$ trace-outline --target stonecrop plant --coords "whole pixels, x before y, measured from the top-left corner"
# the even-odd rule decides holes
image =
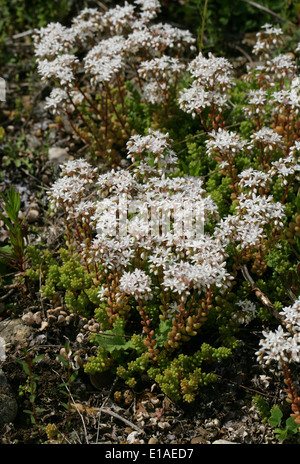
[[[62,293],[67,308],[83,317],[96,320],[99,328],[91,334],[91,343],[98,347],[97,354],[89,359],[84,369],[91,374],[112,370],[132,388],[144,372],[173,400],[193,401],[200,387],[216,380],[212,366],[231,354],[238,344],[239,327],[259,323],[263,336],[257,355],[260,360],[274,360],[284,367],[288,395],[298,422],[299,401],[286,364],[299,361],[300,233],[299,155],[300,147],[300,79],[298,72],[300,45],[295,46],[294,55],[284,52],[284,35],[281,28],[266,24],[258,34],[253,51],[259,61],[240,77],[236,77],[229,59],[197,53],[194,39],[189,32],[153,20],[159,13],[159,1],[137,1],[102,12],[95,9],[84,9],[68,29],[56,22],[36,32],[36,53],[39,72],[54,87],[45,105],[63,118],[66,114],[76,134],[90,146],[93,161],[82,158],[69,161],[61,166],[61,176],[49,190],[51,209],[63,212],[66,234],[59,260],[47,258],[43,271],[43,294],[51,299]],[[176,134],[174,115],[178,115],[178,133],[182,134],[182,127],[191,127],[184,140],[174,140],[166,128],[173,117],[172,133]],[[132,101],[136,104],[144,121],[133,124]],[[205,337],[207,327],[217,334],[215,347],[208,343]],[[101,158],[107,162],[106,171],[101,171],[96,162]],[[275,322],[282,324],[275,334],[267,328]],[[130,164],[126,169],[117,163],[126,156]],[[182,156],[182,144],[187,147]]]
[[[198,385],[204,384],[211,376],[201,371],[202,361],[221,359],[231,351],[223,347],[214,348],[203,345],[191,359],[187,358],[180,370],[175,372],[173,382],[169,378],[169,362],[183,343],[196,336],[205,322],[212,303],[215,288],[226,289],[231,277],[226,270],[225,252],[219,240],[204,233],[205,225],[218,217],[216,205],[204,191],[200,177],[171,177],[178,158],[170,147],[169,135],[150,130],[147,136],[133,136],[127,144],[129,156],[133,161],[132,170],[122,170],[96,175],[95,169],[84,160],[69,161],[62,168],[62,177],[52,187],[49,196],[53,207],[64,209],[68,232],[72,234],[69,241],[70,251],[85,275],[91,276],[94,300],[98,305],[94,310],[94,316],[101,326],[101,332],[92,336],[93,343],[99,344],[98,355],[90,359],[85,369],[90,373],[100,372],[120,362],[115,372],[131,386],[135,384],[135,376],[147,371],[152,378],[162,384],[170,396],[178,399],[182,393],[187,401],[192,399]],[[135,353],[136,359],[126,363],[126,352]],[[49,272],[51,283],[58,266],[53,266]],[[78,291],[85,285],[83,279],[78,279]],[[188,381],[186,387],[180,384]],[[83,289],[88,297],[88,289]],[[88,199],[92,193],[93,201]]]

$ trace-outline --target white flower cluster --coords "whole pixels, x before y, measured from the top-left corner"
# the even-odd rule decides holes
[[[277,133],[271,128],[267,127],[263,127],[263,128],[255,132],[251,135],[251,139],[253,143],[263,148],[266,152],[284,148],[284,144],[281,136]]]
[[[223,160],[219,163],[222,168],[229,165],[231,159],[232,160],[241,152],[249,149],[249,142],[241,137],[237,133],[230,131],[226,129],[219,128],[218,131],[214,130],[209,133],[210,139],[205,142],[207,148],[207,152],[209,156],[213,157],[217,155]]]
[[[96,175],[95,170],[83,160],[71,161],[62,166],[63,177],[56,181],[50,192],[50,200],[56,206],[63,206],[67,212],[69,219],[75,218],[79,222],[81,214],[87,222],[84,207],[90,214],[90,224],[95,224],[97,234],[90,243],[79,243],[79,249],[89,265],[100,264],[106,273],[117,273],[119,282],[118,289],[118,298],[125,294],[130,295],[137,299],[149,299],[157,292],[171,292],[174,298],[169,304],[179,303],[186,300],[192,292],[204,293],[217,286],[222,290],[229,285],[231,278],[226,269],[226,254],[222,244],[218,239],[204,233],[204,226],[210,218],[218,219],[217,207],[203,188],[201,179],[189,176],[183,177],[169,177],[163,167],[171,152],[169,135],[151,130],[147,136],[134,136],[128,143],[130,157],[143,163],[153,163],[153,155],[159,168],[147,176],[137,177],[135,170],[122,170]],[[95,201],[87,199],[91,185],[97,188],[97,197]],[[99,294],[104,299],[108,297],[108,288],[102,287]],[[155,279],[155,287],[151,282]]]
[[[68,113],[73,113],[78,105],[80,105],[84,99],[83,94],[78,91],[71,90],[70,92],[66,92],[66,91],[60,88],[54,88],[51,92],[49,97],[46,97],[45,108],[48,109],[54,113],[57,113],[59,109],[64,109]]]
[[[49,23],[47,26],[36,31],[34,36],[35,44],[35,55],[40,58],[45,57],[55,57],[60,54],[68,53],[72,47],[74,42],[74,36],[68,28],[64,26],[59,23]]]
[[[282,157],[277,161],[273,161],[269,173],[270,177],[278,176],[282,181],[283,185],[288,185],[288,179],[294,176],[296,180],[300,180],[300,168],[299,157],[298,153],[300,152],[300,142],[296,141],[294,145],[290,148],[290,152],[288,156]]]
[[[179,75],[183,73],[185,66],[179,59],[164,55],[161,57],[143,61],[138,70],[138,72],[141,78],[146,80],[146,83],[143,87],[143,95],[146,101],[148,101],[153,104],[163,102],[168,96],[168,90],[171,82],[174,82],[178,79]]]
[[[265,188],[270,182],[271,181],[269,173],[264,172],[262,171],[256,170],[251,167],[241,172],[238,176],[240,179],[239,183],[240,187],[244,190],[248,188],[254,192],[255,193],[257,193],[258,188]]]
[[[300,363],[300,298],[294,302],[294,304],[283,309],[280,314],[283,318],[284,328],[281,324],[276,331],[263,332],[264,337],[260,342],[260,349],[256,352],[259,362],[267,364],[267,365],[274,361],[281,365],[292,362]]]
[[[253,302],[245,300],[241,300],[236,303],[236,305],[241,309],[236,313],[234,314],[234,318],[238,319],[239,323],[246,324],[250,323],[256,316],[257,312],[257,310],[256,306]]]
[[[300,96],[299,81],[298,77],[296,86],[292,80],[291,88],[287,89],[283,89],[275,92],[271,96],[275,104],[275,111],[282,113],[287,108],[294,111],[296,115],[299,113],[300,105]]]
[[[75,80],[75,75],[78,65],[79,61],[74,54],[63,54],[58,56],[52,60],[45,59],[38,61],[38,71],[41,75],[43,80],[53,80],[58,83],[62,87],[73,87]]]
[[[118,5],[104,12],[93,8],[85,8],[74,18],[70,27],[65,27],[58,23],[51,23],[46,27],[36,31],[34,36],[35,54],[38,66],[38,71],[44,80],[55,82],[64,90],[66,86],[70,88],[80,86],[83,71],[93,86],[110,83],[117,77],[127,72],[134,72],[136,77],[144,81],[144,95],[148,101],[153,102],[161,101],[162,95],[166,93],[176,75],[182,72],[184,67],[178,58],[187,47],[193,47],[195,40],[188,31],[184,31],[170,25],[159,23],[151,26],[150,21],[155,18],[160,10],[160,2],[156,0],[146,1],[136,0],[134,5],[125,2],[123,6]],[[64,104],[65,98],[62,93],[58,94],[55,90],[47,101],[47,107],[56,110],[60,104]],[[178,56],[174,58],[163,55],[167,49]],[[94,93],[92,87],[89,92]]]
[[[133,135],[127,143],[127,148],[128,158],[135,164],[138,160],[138,165],[134,170],[136,176],[138,177],[143,174],[152,176],[156,174],[162,175],[167,173],[169,174],[175,171],[177,163],[177,157],[174,151],[169,147],[172,142],[169,137],[169,134],[149,129],[147,136]],[[154,164],[149,164],[148,159],[150,155]]]
[[[289,54],[281,54],[266,62],[266,69],[267,73],[271,73],[279,80],[283,78],[290,77],[294,77],[297,68],[294,57]]]
[[[234,243],[238,250],[244,250],[250,248],[259,244],[261,240],[265,239],[267,235],[268,226],[273,225],[279,227],[283,227],[283,220],[285,216],[285,208],[280,202],[274,202],[272,196],[268,197],[257,195],[254,190],[247,195],[242,192],[238,198],[238,205],[234,215],[229,215],[220,221],[213,235],[217,238],[225,245],[230,243]]]
[[[135,299],[139,300],[140,299],[145,300],[149,299],[152,295],[151,283],[151,279],[146,273],[146,272],[140,269],[136,269],[132,272],[124,272],[120,280],[120,292],[123,292],[128,295],[133,295]]]
[[[71,213],[75,207],[79,204],[95,180],[96,168],[92,168],[86,160],[81,159],[66,162],[62,167],[62,172],[63,176],[56,181],[51,187],[49,191],[49,198],[52,206],[55,210],[63,206],[66,211]]]
[[[266,112],[266,111],[265,107],[268,100],[267,90],[263,89],[256,89],[254,90],[250,90],[248,96],[248,104],[243,106],[243,110],[245,115],[250,118],[250,117],[254,116],[261,115],[263,116]]]
[[[257,33],[257,40],[255,45],[253,49],[253,52],[258,55],[260,54],[268,57],[272,49],[276,49],[282,42],[283,33],[282,29],[278,27],[274,27],[273,25],[267,23],[262,26],[262,30]]]
[[[188,69],[193,79],[193,81],[190,87],[181,91],[178,100],[180,108],[194,117],[208,107],[215,106],[220,112],[225,106],[227,101],[226,90],[232,85],[232,66],[227,59],[215,57],[210,53],[207,59],[201,52],[195,59],[190,62]]]

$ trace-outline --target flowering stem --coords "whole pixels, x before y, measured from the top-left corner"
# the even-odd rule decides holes
[[[295,177],[293,177],[288,185],[286,186],[283,198],[281,202],[282,206],[283,205],[286,199],[289,189],[294,182],[295,181]]]
[[[87,118],[83,117],[82,113],[78,109],[78,108],[73,101],[68,91],[67,90],[67,94],[69,98],[69,99],[73,106],[76,112],[83,123],[89,130],[91,134],[95,137],[96,143],[98,147],[100,150],[101,152],[102,147],[101,143],[98,138],[95,134],[95,132],[93,128],[87,120]],[[77,129],[76,133],[82,138],[90,145],[91,143],[90,141],[86,141],[88,140],[83,136],[81,134]],[[72,128],[74,127],[71,122]],[[69,119],[70,120],[70,116]]]
[[[116,116],[122,127],[126,133],[128,137],[130,137],[130,133],[126,127],[125,126],[124,122],[117,109],[114,103],[112,95],[108,84],[106,84],[105,87],[111,103],[113,109]]]
[[[288,398],[288,402],[291,403],[291,408],[293,412],[291,415],[294,419],[296,423],[300,425],[300,398],[298,395],[297,389],[296,388],[293,384],[292,380],[290,376],[290,370],[287,363],[286,362],[283,366],[284,381],[287,386],[288,387],[284,390],[287,394]]]

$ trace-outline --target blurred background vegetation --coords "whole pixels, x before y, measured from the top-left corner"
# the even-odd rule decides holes
[[[269,23],[279,25],[285,30],[289,30],[294,36],[298,32],[300,21],[300,2],[291,0],[179,0],[162,0],[163,10],[167,12],[167,16],[190,30],[198,39],[198,44],[201,48],[201,38],[202,26],[204,30],[203,39],[203,49],[226,52],[230,52],[231,45],[242,41],[245,34],[258,31],[264,23]]]
[[[168,20],[190,30],[199,36],[203,23],[205,32],[204,43],[205,47],[215,47],[222,48],[222,43],[231,39],[236,40],[247,32],[256,31],[266,22],[279,23],[283,26],[299,26],[300,2],[291,0],[161,0],[163,20]],[[67,23],[71,17],[85,7],[98,7],[103,5],[109,8],[115,5],[124,3],[107,0],[98,1],[78,0],[37,0],[33,2],[28,0],[0,0],[0,36],[2,40],[7,37],[37,27],[41,27],[52,21]],[[130,4],[134,0],[127,0]]]

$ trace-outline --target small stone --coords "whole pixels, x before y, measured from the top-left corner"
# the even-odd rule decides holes
[[[26,217],[26,218],[29,223],[33,223],[34,222],[39,218],[40,214],[40,212],[38,210],[34,209],[30,209],[27,214]]]
[[[68,153],[67,149],[59,147],[51,147],[48,152],[48,157],[49,161],[58,162],[62,162],[68,157]]]
[[[5,344],[11,346],[22,345],[27,343],[28,339],[32,332],[32,329],[25,324],[22,319],[10,319],[9,321],[5,320],[0,322],[0,329],[1,337],[5,340]]]
[[[127,442],[130,444],[142,444],[143,442],[143,440],[139,440],[138,437],[140,434],[140,432],[136,431],[132,431],[127,437]]]
[[[211,443],[214,444],[237,444],[239,443],[233,442],[231,442],[227,440],[221,439],[217,439],[219,440],[215,440],[215,441]]]
[[[34,324],[34,320],[33,313],[31,312],[29,312],[27,313],[22,316],[22,320],[26,325],[31,326]]]
[[[57,321],[59,324],[63,324],[65,322],[65,318],[61,313],[58,317]]]
[[[49,180],[49,177],[45,174],[43,174],[42,177],[42,181],[44,184],[48,184]]]
[[[156,444],[157,443],[157,439],[155,437],[151,437],[148,441],[148,444]]]
[[[197,436],[193,438],[192,438],[190,443],[193,444],[206,444],[208,443],[206,439],[202,436]]]
[[[36,312],[38,313],[34,313],[33,318],[34,322],[36,325],[40,325],[42,321],[41,314],[40,312]]]
[[[171,425],[167,422],[160,421],[159,423],[158,421],[158,427],[163,430],[165,430],[171,427]]]
[[[26,139],[27,145],[30,150],[33,150],[39,148],[41,146],[41,142],[37,137],[36,135],[27,134]]]

